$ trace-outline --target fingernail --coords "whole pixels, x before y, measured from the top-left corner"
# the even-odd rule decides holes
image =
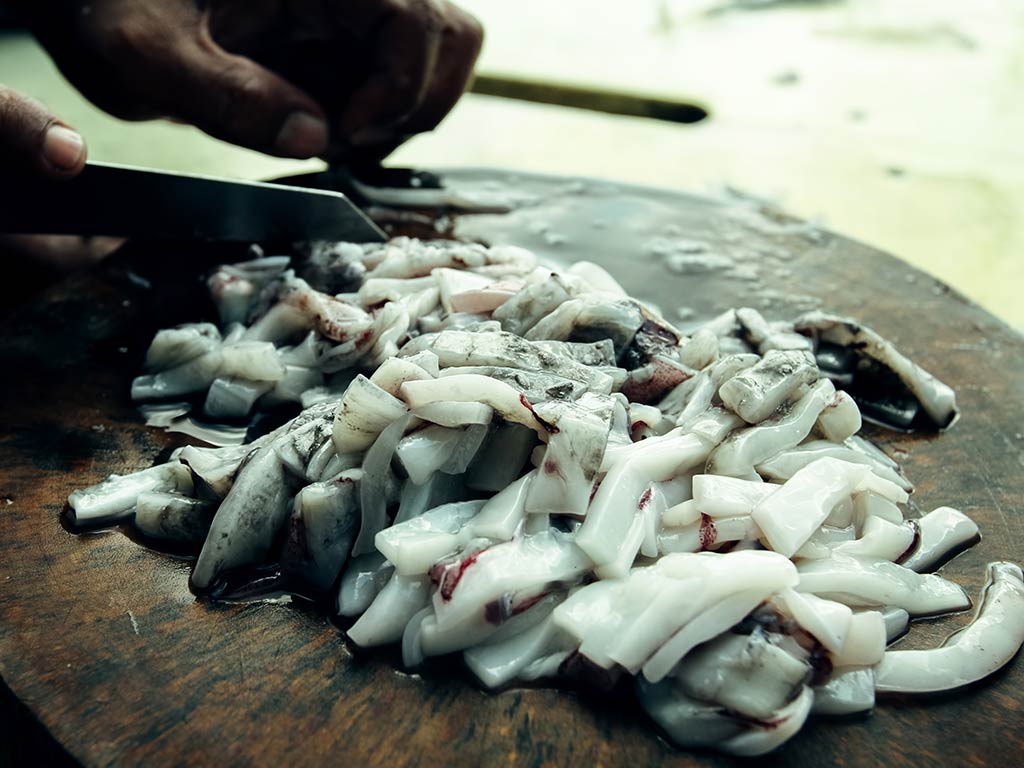
[[[48,129],[45,136],[43,146],[43,154],[47,162],[56,169],[60,171],[68,171],[73,170],[79,166],[85,153],[85,145],[81,136],[76,132],[64,126],[55,124]]]
[[[307,158],[321,154],[326,148],[328,140],[328,128],[326,122],[322,119],[306,112],[293,112],[284,122],[275,140],[275,147],[282,154],[299,158]]]
[[[392,128],[369,127],[358,130],[349,137],[351,145],[357,147],[364,147],[385,144],[395,141],[398,137],[397,132]]]

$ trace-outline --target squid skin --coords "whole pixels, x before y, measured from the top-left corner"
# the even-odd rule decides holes
[[[215,510],[213,502],[190,498],[176,494],[152,491],[140,494],[137,500],[134,521],[135,527],[143,534],[153,539],[183,544],[202,544],[208,533]]]
[[[940,430],[950,427],[960,413],[953,390],[928,372],[904,356],[888,341],[876,332],[852,319],[816,311],[803,315],[794,322],[795,329],[800,333],[815,336],[821,340],[854,350],[858,359],[872,361],[899,379],[920,405],[932,425]],[[853,385],[857,385],[857,376],[863,365],[855,369]]]
[[[287,520],[293,491],[287,474],[277,453],[271,445],[252,453],[241,468],[230,490],[215,514],[209,534],[194,567],[190,583],[195,592],[202,594],[215,589],[218,578],[233,569],[264,562],[270,554],[275,537]]]
[[[818,369],[808,353],[772,350],[753,366],[738,373],[723,383],[719,390],[720,396],[726,405],[750,424],[756,424],[771,416],[800,386],[814,383],[819,377]]]

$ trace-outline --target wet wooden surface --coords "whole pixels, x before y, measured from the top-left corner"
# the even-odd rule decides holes
[[[0,335],[0,497],[0,674],[15,697],[71,756],[85,764],[361,764],[370,766],[509,765],[728,765],[732,759],[677,751],[661,740],[625,696],[526,688],[485,694],[454,663],[438,662],[416,676],[398,671],[394,653],[354,655],[323,613],[307,605],[198,603],[187,590],[188,563],[146,550],[116,532],[76,538],[59,527],[58,514],[70,490],[145,466],[183,439],[144,426],[128,398],[128,387],[154,330],[210,312],[200,297],[199,276],[215,249],[134,244],[108,265],[55,287],[5,321]],[[682,196],[584,182],[532,179],[483,172],[458,174],[452,181],[477,194],[513,189],[525,206],[509,216],[467,217],[457,223],[459,234],[532,247],[556,258],[588,258],[609,268],[632,294],[653,300],[672,321],[734,305],[753,305],[772,317],[786,317],[819,303],[872,325],[957,390],[964,416],[947,435],[876,435],[882,447],[903,462],[917,489],[912,501],[922,511],[945,503],[969,512],[982,528],[983,541],[942,570],[977,595],[989,560],[1022,558],[1024,535],[1024,339],[949,289],[890,256],[827,233],[795,226],[748,203],[724,206]],[[949,697],[884,700],[871,716],[850,720],[813,719],[795,739],[763,763],[801,765],[1016,765],[1023,746],[1024,668],[1018,659],[993,679]],[[934,644],[966,619],[962,616],[916,625],[906,644]]]

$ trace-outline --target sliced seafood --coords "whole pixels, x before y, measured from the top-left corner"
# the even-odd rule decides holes
[[[862,417],[902,427],[949,427],[957,413],[952,391],[858,322],[818,312],[788,322],[739,307],[684,335],[597,265],[539,266],[532,253],[512,247],[398,238],[382,245],[320,244],[301,246],[298,258],[272,257],[217,267],[208,284],[222,324],[187,324],[157,333],[131,395],[157,404],[163,423],[179,422],[201,406],[206,419],[229,420],[243,445],[179,448],[165,464],[109,479],[69,496],[68,522],[81,529],[130,524],[152,545],[198,555],[191,576],[192,591],[216,600],[295,593],[350,620],[348,639],[358,646],[400,645],[404,664],[417,668],[433,656],[458,652],[486,688],[543,679],[605,688],[630,675],[641,706],[674,743],[746,756],[769,752],[793,737],[812,713],[840,715],[871,710],[877,692],[924,693],[972,684],[1007,664],[1024,640],[1024,583],[1018,565],[996,563],[973,622],[939,648],[921,651],[886,650],[916,618],[966,610],[971,602],[962,587],[931,571],[979,538],[978,526],[960,511],[943,506],[919,518],[906,505],[913,487],[897,463],[861,435]],[[305,408],[269,432],[297,403]]]

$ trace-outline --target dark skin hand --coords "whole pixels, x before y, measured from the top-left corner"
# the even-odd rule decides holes
[[[192,124],[220,139],[276,156],[302,158],[319,156],[354,164],[378,161],[412,134],[432,130],[449,112],[468,85],[483,38],[481,26],[473,17],[445,0],[167,0],[154,4],[133,0],[17,0],[13,3],[67,78],[98,106],[120,117],[135,120],[163,117]],[[0,163],[57,177],[73,176],[84,167],[86,152],[82,138],[36,101],[0,85]]]

